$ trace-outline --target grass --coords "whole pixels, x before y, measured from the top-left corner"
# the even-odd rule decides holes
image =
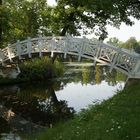
[[[139,140],[140,138],[140,84],[136,84],[132,86],[121,91],[116,95],[112,98],[99,104],[94,106],[90,106],[88,110],[84,110],[77,115],[72,119],[64,123],[61,123],[57,124],[51,128],[46,130],[46,131],[39,134],[34,135],[29,139],[36,140]]]

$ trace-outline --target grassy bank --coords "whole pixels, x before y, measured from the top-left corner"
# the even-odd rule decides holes
[[[65,123],[60,123],[47,130],[43,133],[36,136],[32,137],[32,139],[41,140],[139,140],[140,138],[140,84],[136,84],[120,92],[112,98],[106,101],[99,105],[89,107],[89,109],[84,111],[83,111],[79,114],[73,119]]]

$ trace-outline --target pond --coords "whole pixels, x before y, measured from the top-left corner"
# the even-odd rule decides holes
[[[65,72],[63,76],[51,81],[48,80],[41,82],[40,81],[31,83],[22,84],[9,86],[5,86],[0,88],[0,139],[5,140],[16,140],[25,139],[26,135],[30,134],[34,132],[42,131],[45,127],[51,127],[57,122],[61,121],[65,121],[70,118],[72,118],[75,113],[77,113],[83,109],[85,109],[89,106],[97,103],[101,103],[102,101],[107,99],[115,95],[117,90],[121,90],[124,86],[124,82],[126,78],[123,74],[115,70],[112,71],[112,73],[109,73],[109,67],[102,66],[98,66],[94,67],[89,63],[80,64],[76,63],[65,63]]]

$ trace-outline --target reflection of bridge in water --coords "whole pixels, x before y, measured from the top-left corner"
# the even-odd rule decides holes
[[[75,38],[70,36],[64,37],[44,37],[40,36],[39,38],[32,38],[34,39],[28,38],[27,40],[21,41],[17,41],[17,43],[12,44],[5,48],[0,50],[0,63],[3,65],[10,63],[16,63],[18,59],[19,60],[22,60],[26,58],[31,58],[37,56],[41,57],[49,53],[51,57],[54,57],[54,54],[64,54],[64,58],[68,57],[66,56],[68,55],[72,55],[77,56],[79,61],[80,61],[82,57],[85,58],[89,59],[94,61],[94,65],[97,62],[106,65],[110,66],[110,72],[111,72],[113,68],[117,69],[128,76],[128,78],[140,78],[140,58],[139,54],[134,53],[127,50],[109,45],[96,40],[90,40],[86,38]]]

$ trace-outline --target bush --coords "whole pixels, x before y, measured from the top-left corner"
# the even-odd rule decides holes
[[[63,73],[63,67],[62,63],[61,63],[57,60],[56,60],[53,65],[52,62],[51,58],[46,57],[39,59],[37,58],[30,61],[27,61],[23,63],[20,65],[19,65],[21,72],[18,77],[18,78],[22,79],[31,80],[35,80],[46,79],[53,78],[59,76]]]

